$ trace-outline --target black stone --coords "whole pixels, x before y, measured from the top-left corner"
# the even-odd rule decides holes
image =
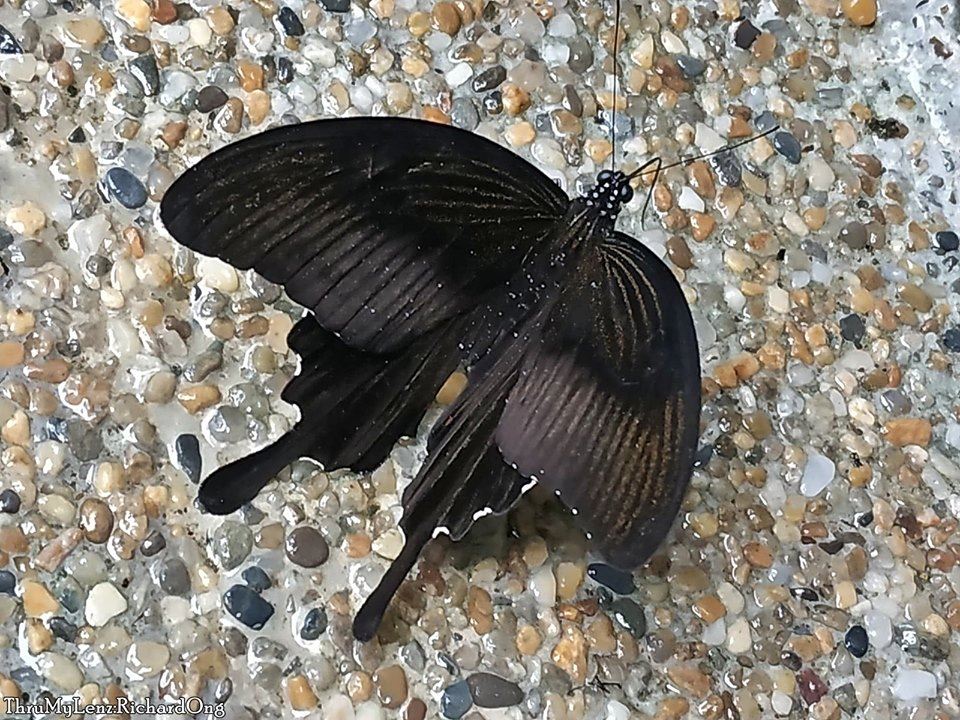
[[[78,631],[78,627],[64,618],[60,617],[54,617],[49,620],[49,628],[55,636],[67,642],[71,643],[75,641]]]
[[[197,93],[196,102],[196,109],[202,113],[209,113],[223,106],[229,98],[225,92],[219,87],[212,85],[207,85]]]
[[[82,127],[78,126],[71,133],[68,137],[68,142],[73,143],[81,143],[86,142],[87,138],[85,132]]]
[[[160,91],[160,79],[156,59],[153,54],[145,54],[137,57],[129,62],[128,67],[130,71],[138,81],[142,87],[146,96],[154,96]]]
[[[882,119],[875,117],[871,117],[867,122],[867,126],[870,131],[882,139],[903,139],[909,132],[909,128],[904,124],[893,118]]]
[[[676,60],[677,64],[683,73],[687,78],[694,78],[700,76],[706,70],[706,62],[701,59],[685,54],[676,55]]]
[[[710,163],[717,174],[718,178],[723,185],[729,187],[737,187],[741,184],[742,176],[742,166],[736,154],[730,151],[726,151],[716,154],[710,158]]]
[[[321,608],[313,608],[306,615],[300,631],[301,638],[308,641],[317,640],[325,631],[328,624],[328,619],[325,611]]]
[[[762,32],[748,19],[745,19],[737,28],[734,34],[734,42],[740,49],[748,49]]]
[[[140,548],[141,554],[145,557],[151,557],[156,555],[166,547],[166,541],[164,537],[160,532],[155,530],[148,535],[141,543]]]
[[[202,461],[198,439],[194,434],[180,434],[175,441],[175,448],[178,466],[187,476],[194,483],[199,483],[202,466]]]
[[[858,344],[865,337],[866,326],[862,318],[856,314],[850,314],[840,319],[839,323],[841,331],[842,337],[851,342]]]
[[[862,658],[866,653],[869,646],[868,636],[865,628],[859,625],[853,625],[846,633],[844,639],[844,646],[852,655],[858,658]]]
[[[484,97],[482,101],[482,105],[485,112],[489,115],[499,115],[503,110],[502,95],[499,90],[495,90]]]
[[[283,29],[284,33],[288,36],[298,37],[303,35],[305,31],[304,27],[301,21],[294,11],[288,7],[282,7],[278,14],[278,21]]]
[[[291,60],[285,57],[282,57],[277,60],[277,79],[282,84],[286,84],[291,83],[295,76],[295,72],[293,64]]]
[[[481,672],[474,674],[467,678],[470,694],[475,705],[482,708],[503,708],[516,706],[523,700],[524,694],[520,687],[515,683],[491,673]]]
[[[0,570],[0,594],[13,595],[15,594],[16,578],[13,573],[7,570]]]
[[[608,613],[620,625],[629,631],[638,639],[642,638],[647,632],[647,622],[643,608],[630,598],[620,598],[610,603],[607,609]]]
[[[958,237],[957,233],[952,231],[941,231],[936,233],[935,238],[940,249],[945,252],[952,252],[957,251],[960,246],[960,237]]]
[[[635,586],[632,575],[627,572],[613,567],[604,563],[593,563],[588,566],[588,576],[596,582],[608,588],[614,592],[621,595],[627,595],[635,591]]]
[[[0,492],[0,512],[11,514],[19,512],[21,505],[21,499],[17,492],[9,488]]]
[[[944,347],[953,352],[960,352],[960,328],[955,327],[947,329],[943,334],[942,339]]]
[[[781,131],[774,134],[773,139],[773,143],[775,150],[789,162],[793,164],[800,164],[802,148],[798,140],[791,134],[787,132]]]
[[[23,54],[23,48],[10,31],[2,25],[0,25],[0,54]]]
[[[147,201],[147,192],[142,182],[126,169],[119,167],[114,167],[107,172],[105,180],[107,189],[112,197],[125,207],[129,209],[136,209],[142,207]]]
[[[765,111],[757,116],[754,121],[754,125],[759,132],[765,132],[773,128],[778,126],[778,122],[772,112],[769,111]]]
[[[320,0],[325,9],[330,12],[348,12],[350,8],[350,0]]]
[[[447,687],[444,691],[441,697],[440,703],[441,715],[449,720],[458,720],[464,716],[470,709],[473,703],[469,685],[464,679]]]
[[[495,89],[505,81],[507,74],[506,69],[500,65],[496,65],[482,71],[473,78],[472,83],[472,88],[475,93],[480,93]]]
[[[261,593],[271,587],[272,583],[271,579],[263,569],[258,566],[252,566],[245,569],[242,573],[242,578],[247,585],[256,592]]]
[[[225,592],[223,596],[224,605],[228,612],[241,623],[255,630],[261,630],[274,613],[274,607],[249,587],[242,585],[234,585]]]

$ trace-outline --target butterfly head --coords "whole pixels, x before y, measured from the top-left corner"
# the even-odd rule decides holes
[[[601,218],[607,219],[612,223],[620,212],[621,207],[632,199],[634,193],[629,181],[629,177],[622,172],[605,170],[598,174],[596,184],[586,194],[583,198],[588,207],[595,208]]]

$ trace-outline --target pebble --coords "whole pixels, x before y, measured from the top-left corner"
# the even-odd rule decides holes
[[[292,37],[299,37],[304,34],[305,29],[300,19],[292,9],[286,6],[281,8],[277,16],[277,19],[285,34]]]
[[[161,566],[158,572],[158,582],[162,590],[169,595],[176,596],[186,596],[189,592],[191,588],[191,580],[186,564],[179,558],[167,558]]]
[[[21,505],[21,499],[15,490],[8,488],[0,492],[0,512],[11,514],[15,514],[19,512]]]
[[[470,675],[466,680],[474,704],[479,707],[486,708],[499,708],[512,707],[520,704],[524,698],[524,693],[517,684],[490,673],[483,672]]]
[[[23,48],[10,31],[4,26],[0,24],[0,55],[7,54],[23,54]]]
[[[246,585],[256,592],[261,593],[270,588],[272,584],[270,577],[263,569],[258,566],[252,566],[245,569],[241,574]]]
[[[464,716],[472,707],[473,701],[469,685],[466,680],[461,680],[445,688],[440,699],[440,710],[443,717],[449,720],[458,720]]]
[[[891,692],[895,698],[908,703],[914,703],[923,699],[933,698],[937,696],[938,683],[935,675],[925,670],[907,668],[899,670],[891,687]]]
[[[400,665],[391,665],[378,669],[373,675],[373,681],[377,697],[383,707],[390,709],[398,709],[407,698],[408,691],[406,675]]]
[[[808,456],[800,482],[801,493],[806,497],[815,497],[825,490],[834,480],[836,469],[833,460],[819,453],[811,452]]]
[[[142,207],[148,199],[147,191],[142,182],[126,169],[119,167],[114,167],[107,171],[105,178],[106,186],[111,196],[127,209],[136,209]]]
[[[11,572],[7,570],[0,570],[0,594],[3,594],[13,596],[15,592],[16,582],[16,576]]]
[[[207,85],[200,90],[197,94],[195,104],[198,111],[205,114],[212,112],[224,106],[229,98],[228,96],[221,88],[214,85]]]
[[[111,582],[101,582],[94,586],[88,594],[84,610],[84,616],[87,623],[94,627],[104,627],[110,620],[126,611],[128,605],[127,600]]]
[[[202,459],[199,445],[199,441],[196,435],[190,434],[179,434],[175,441],[175,450],[177,463],[180,468],[193,483],[199,483],[202,466]]]
[[[760,30],[748,19],[744,19],[737,27],[734,34],[734,41],[737,47],[745,50],[749,48],[760,35]]]
[[[630,598],[619,598],[610,603],[607,607],[607,611],[615,621],[628,631],[637,639],[643,638],[647,631],[647,625],[646,616],[643,608]]]
[[[290,561],[301,567],[310,568],[318,567],[327,561],[329,554],[329,548],[327,542],[316,528],[308,526],[300,526],[289,533],[284,544],[286,554]]]
[[[793,164],[800,164],[802,148],[799,142],[794,136],[789,133],[781,131],[773,134],[773,143],[774,149],[788,161]]]
[[[847,632],[844,637],[844,646],[854,657],[861,658],[866,654],[869,645],[868,634],[864,627],[860,625],[853,625]]]
[[[878,5],[877,0],[841,0],[840,3],[844,16],[854,24],[863,27],[872,25],[877,21]]]
[[[229,613],[240,622],[255,630],[261,630],[274,613],[274,607],[253,590],[245,585],[233,585],[223,595],[224,606]]]
[[[960,237],[955,231],[940,231],[935,234],[935,239],[940,250],[946,253],[957,251],[960,247]]]
[[[251,552],[253,545],[253,534],[249,527],[239,522],[231,520],[224,520],[211,536],[211,548],[221,567],[225,570],[231,570],[241,565]]]
[[[308,641],[312,641],[317,639],[326,631],[328,624],[328,619],[325,611],[320,608],[312,608],[305,617],[300,632],[301,638]]]

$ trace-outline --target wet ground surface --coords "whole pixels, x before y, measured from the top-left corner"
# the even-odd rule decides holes
[[[613,5],[568,2],[260,1],[173,3],[25,1],[0,5],[0,678],[4,697],[80,696],[84,701],[205,699],[237,718],[585,718],[960,718],[960,415],[956,391],[960,350],[956,86],[960,71],[957,7],[945,2],[906,3],[824,0],[623,3],[617,94],[613,93]],[[643,230],[639,192],[620,224],[658,252],[679,277],[694,311],[701,346],[705,398],[699,466],[675,528],[647,567],[626,578],[601,563],[559,507],[534,489],[507,518],[484,518],[463,543],[434,542],[400,593],[377,642],[359,645],[349,636],[350,617],[400,547],[398,493],[423,459],[422,437],[401,444],[382,468],[364,477],[296,463],[250,505],[227,519],[202,516],[193,505],[199,477],[279,435],[297,418],[278,394],[297,366],[283,339],[301,311],[267,282],[186,251],[157,222],[158,202],[175,175],[216,147],[274,125],[328,116],[390,114],[455,124],[506,144],[576,194],[610,161],[610,108],[617,104],[618,167],[706,152],[776,125],[782,130],[737,151],[664,173]],[[450,403],[456,379],[437,400]]]

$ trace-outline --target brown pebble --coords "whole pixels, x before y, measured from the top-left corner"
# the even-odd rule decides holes
[[[418,698],[412,698],[402,713],[403,720],[424,720],[426,716],[427,710],[426,704]]]
[[[453,36],[458,32],[461,26],[461,17],[454,4],[450,2],[439,2],[434,5],[431,15],[432,24],[434,28],[448,35]]]
[[[242,102],[239,98],[233,97],[228,99],[225,105],[219,112],[214,123],[225,132],[231,134],[237,134],[242,128],[242,124],[244,113],[244,107]]]
[[[285,685],[288,699],[293,710],[298,711],[304,711],[311,710],[317,706],[318,700],[307,679],[302,675],[299,674],[291,676],[285,680]]]
[[[406,676],[402,668],[398,665],[391,665],[379,669],[374,673],[373,678],[377,696],[381,704],[388,709],[395,709],[400,707],[407,698],[408,689]]]
[[[841,0],[841,8],[844,16],[854,24],[858,26],[864,27],[872,25],[876,22],[878,9],[877,0]]]
[[[288,558],[295,564],[301,567],[310,568],[319,566],[326,562],[329,557],[329,548],[326,541],[316,528],[309,526],[300,526],[292,531],[287,537],[285,543],[285,551]]]
[[[670,260],[677,267],[685,270],[693,267],[693,256],[691,251],[684,238],[678,235],[674,235],[667,240],[666,245],[667,253]]]
[[[924,447],[928,446],[930,442],[932,431],[931,423],[927,420],[922,418],[896,418],[887,421],[884,426],[885,436],[888,442],[897,447],[901,447],[909,445],[918,445]]]
[[[81,505],[79,512],[79,526],[87,540],[96,544],[101,544],[107,541],[112,531],[114,523],[114,516],[108,505],[103,501],[97,498],[86,498]]]
[[[42,583],[31,580],[22,582],[22,595],[24,611],[27,617],[36,618],[52,615],[58,611],[60,607],[59,603]]]

